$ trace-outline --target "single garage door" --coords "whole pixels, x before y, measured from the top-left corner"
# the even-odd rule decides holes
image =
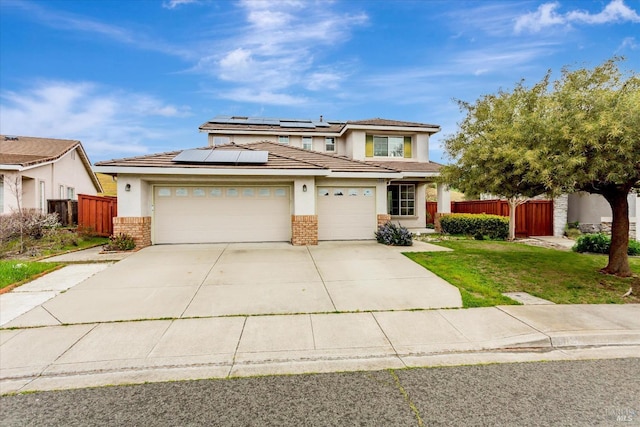
[[[154,186],[154,243],[195,243],[289,241],[291,236],[290,186]]]
[[[373,239],[377,224],[375,204],[375,187],[365,188],[341,187],[318,187],[317,200],[318,224],[318,240],[350,240]]]

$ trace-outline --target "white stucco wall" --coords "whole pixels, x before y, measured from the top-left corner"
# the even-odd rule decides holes
[[[413,136],[413,144],[412,148],[414,150],[412,154],[414,159],[421,162],[429,162],[429,134],[418,134]]]
[[[316,215],[316,201],[315,178],[311,177],[299,177],[294,179],[293,214],[296,215]],[[306,191],[304,190],[306,185]]]
[[[577,222],[585,224],[599,224],[602,217],[611,217],[612,213],[611,209],[607,201],[600,195],[581,192],[569,195],[567,222]],[[636,202],[637,195],[633,193],[628,195],[629,207],[629,214],[630,218],[635,218],[637,213]]]
[[[119,175],[117,182],[118,208],[118,217],[138,217],[151,216],[152,210],[152,197],[151,184],[147,181],[143,180],[140,176],[130,175]],[[129,189],[127,192],[127,185]]]

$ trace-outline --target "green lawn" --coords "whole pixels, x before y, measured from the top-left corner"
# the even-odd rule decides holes
[[[36,262],[20,261],[4,261],[0,260],[0,289],[2,289],[13,284],[19,284],[24,282],[41,274],[57,268],[61,264],[57,263]]]
[[[640,303],[640,277],[620,278],[601,274],[598,270],[606,265],[607,257],[603,255],[580,254],[572,252],[549,249],[508,242],[464,240],[442,241],[436,244],[453,249],[453,252],[406,253],[407,256],[459,288],[465,307],[493,306],[516,303],[500,294],[504,292],[523,292],[561,304],[600,303]],[[636,275],[640,275],[640,258],[630,258],[631,267]],[[634,295],[627,298],[620,297],[633,285]]]

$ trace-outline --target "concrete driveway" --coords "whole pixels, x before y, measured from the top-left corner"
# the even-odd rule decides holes
[[[126,320],[199,317],[233,315],[264,314],[318,313],[341,311],[366,311],[461,307],[461,297],[457,289],[400,253],[404,251],[444,250],[439,247],[420,242],[411,248],[388,247],[372,242],[323,242],[315,247],[297,247],[284,243],[187,245],[154,246],[143,249],[79,284],[17,319],[21,325],[51,325]]]

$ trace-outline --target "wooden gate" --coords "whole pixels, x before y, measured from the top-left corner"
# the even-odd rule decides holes
[[[93,234],[101,236],[109,236],[113,234],[113,219],[117,214],[117,197],[95,196],[80,194],[78,196],[78,227]]]

